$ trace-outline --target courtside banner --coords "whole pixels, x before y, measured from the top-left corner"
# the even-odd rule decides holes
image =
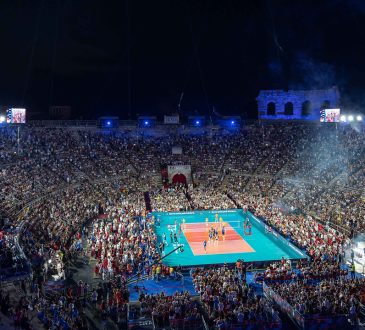
[[[165,114],[164,119],[164,124],[179,124],[179,118],[178,114],[177,116],[166,116]]]
[[[191,165],[169,165],[168,168],[168,174],[169,182],[173,182],[175,174],[176,175],[184,175],[188,184],[192,182],[191,175]]]
[[[209,213],[214,214],[218,214],[233,213],[237,213],[237,209],[232,209],[234,210],[213,210],[209,211]]]
[[[166,214],[171,215],[193,215],[196,213],[193,211],[189,212],[169,212]]]

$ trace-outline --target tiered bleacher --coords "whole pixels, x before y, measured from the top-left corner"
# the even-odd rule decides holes
[[[181,292],[171,295],[144,293],[140,295],[141,315],[151,318],[156,327],[178,329],[204,326],[219,329],[252,328],[281,328],[282,322],[278,311],[295,315],[293,322],[307,328],[316,323],[354,325],[360,322],[364,299],[364,280],[350,277],[353,273],[344,266],[344,252],[351,239],[365,229],[365,169],[365,129],[354,129],[349,125],[338,128],[296,123],[286,124],[254,124],[245,126],[233,135],[218,131],[203,135],[167,134],[137,138],[134,132],[122,131],[112,133],[94,129],[22,127],[18,146],[16,127],[0,128],[0,216],[3,224],[0,230],[0,275],[3,282],[17,278],[24,281],[22,294],[8,294],[8,289],[0,288],[1,313],[11,318],[17,327],[29,328],[33,313],[45,328],[86,329],[90,321],[89,311],[93,309],[92,321],[101,326],[111,322],[122,328],[125,324],[129,306],[128,280],[132,277],[148,277],[160,267],[160,253],[146,201],[154,211],[175,211],[201,209],[247,208],[291,242],[308,253],[311,259],[307,265],[276,264],[255,276],[257,283],[263,283],[265,297],[246,281],[246,277],[234,267],[219,266],[191,271],[197,297]],[[192,164],[193,183],[186,186],[165,186],[161,180],[161,167],[167,164]],[[90,275],[91,280],[74,283],[72,266],[79,261],[88,264],[90,257],[97,263]],[[183,155],[173,155],[170,149],[177,144],[182,147]],[[101,281],[102,285],[95,285],[94,280]]]

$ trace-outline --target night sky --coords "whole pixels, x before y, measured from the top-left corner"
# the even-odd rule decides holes
[[[101,115],[117,115],[122,118],[128,118],[129,108],[134,118],[139,114],[168,114],[176,110],[180,95],[184,92],[181,108],[185,113],[209,114],[213,107],[222,114],[235,114],[256,117],[256,97],[260,89],[302,89],[325,88],[338,84],[342,97],[342,108],[362,112],[365,102],[365,0],[274,1],[248,0],[183,0],[153,1],[129,0],[107,1],[49,0],[9,1],[1,0],[0,5],[0,39],[2,44],[0,67],[0,106],[24,106],[33,112],[47,114],[49,105],[71,105],[74,117],[95,118]]]

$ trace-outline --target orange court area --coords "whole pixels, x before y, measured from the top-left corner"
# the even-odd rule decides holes
[[[194,255],[239,253],[243,253],[256,252],[236,231],[229,223],[225,223],[225,239],[222,237],[220,224],[216,223],[210,223],[208,224],[201,222],[199,223],[188,223],[184,225],[183,230],[185,236]],[[219,239],[216,243],[215,241],[209,242],[208,232],[212,225],[219,231]],[[207,242],[206,252],[204,249],[204,240],[208,241]]]

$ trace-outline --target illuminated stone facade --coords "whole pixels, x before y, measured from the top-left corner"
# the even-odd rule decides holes
[[[323,108],[339,108],[340,93],[337,87],[335,86],[324,90],[290,90],[286,91],[282,90],[261,90],[257,98],[259,119],[290,120],[320,120],[320,110]]]

